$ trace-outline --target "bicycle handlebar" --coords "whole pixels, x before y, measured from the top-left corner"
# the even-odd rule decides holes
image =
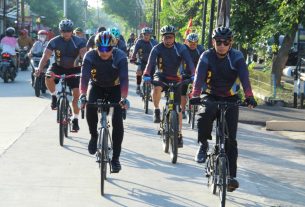
[[[65,74],[60,75],[52,73],[48,73],[47,72],[46,77],[54,77],[60,79],[66,79],[78,77],[81,77],[81,74],[80,73],[76,74],[65,75]]]
[[[176,87],[176,88],[182,85],[188,84],[192,82],[192,81],[191,79],[188,79],[184,80],[180,82],[174,83],[176,82],[164,83],[166,82],[153,80],[150,82],[154,85],[160,82],[166,86],[169,87],[171,87],[171,84],[173,84],[172,87]]]
[[[203,98],[197,97],[195,98],[193,98],[189,100],[191,105],[203,105],[205,106],[209,104],[210,103],[218,106],[219,107],[223,106],[227,107],[236,106],[246,106],[245,102],[240,101],[242,100],[237,100],[236,102],[220,101],[212,101],[204,100]]]

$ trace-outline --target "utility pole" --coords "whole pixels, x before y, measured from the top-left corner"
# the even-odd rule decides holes
[[[19,0],[17,0],[17,6],[16,19],[16,30],[19,31],[19,11],[20,9]]]
[[[84,30],[86,30],[87,16],[87,11],[88,1],[86,0],[84,0],[85,13],[84,22]]]
[[[99,6],[99,0],[97,0],[97,15],[99,24],[100,26],[100,19]]]
[[[63,2],[64,18],[67,18],[67,1],[65,0]],[[23,1],[24,0],[22,0],[22,1]]]
[[[24,0],[21,0],[21,19],[22,21],[21,28],[24,29],[25,16],[24,9]]]
[[[6,15],[7,11],[5,10],[7,10],[6,6],[7,8],[6,1],[7,0],[4,0],[3,16],[3,29],[5,32],[6,26]]]
[[[207,6],[208,0],[203,0],[203,10],[202,25],[202,45],[204,48],[205,40],[205,36],[206,22]]]
[[[153,21],[152,26],[153,24],[153,29],[154,35],[157,35],[156,28],[156,0],[153,0]]]
[[[212,38],[213,26],[214,20],[215,4],[215,0],[213,0],[211,1],[211,5],[210,20],[209,34],[208,41],[208,48],[211,48],[212,46]]]

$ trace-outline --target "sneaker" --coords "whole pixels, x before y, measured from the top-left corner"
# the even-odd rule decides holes
[[[112,159],[111,162],[112,171],[110,172],[114,173],[118,173],[121,169],[121,165],[119,159]]]
[[[51,109],[54,110],[58,109],[57,108],[57,99],[56,95],[52,95]]]
[[[197,152],[195,157],[195,161],[198,163],[204,163],[206,161],[208,148],[208,142],[204,143],[206,144],[201,144]]]
[[[136,89],[136,94],[140,95],[141,94],[141,90],[139,84]]]
[[[228,177],[228,181],[227,190],[228,192],[232,192],[236,189],[239,188],[239,182],[235,179],[237,178],[230,177],[229,179]]]
[[[72,121],[72,131],[75,131],[76,132],[80,129],[78,123],[78,119],[76,118],[75,117]]]
[[[185,111],[182,111],[182,119],[186,119],[187,118],[186,113]]]
[[[97,134],[96,136],[91,135],[91,138],[89,142],[88,149],[89,153],[93,155],[96,153],[97,149],[97,142],[98,138]]]
[[[183,138],[181,132],[178,136],[178,148],[183,148]]]
[[[160,115],[160,109],[155,109],[154,114],[154,118],[153,122],[156,123],[160,123],[161,122]]]

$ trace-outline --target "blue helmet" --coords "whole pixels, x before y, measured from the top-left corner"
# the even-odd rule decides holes
[[[109,28],[109,32],[111,32],[115,38],[119,39],[120,37],[120,30],[118,28],[114,27],[110,29]]]
[[[111,33],[108,31],[103,31],[99,33],[98,33],[95,38],[95,43],[97,47],[100,46],[104,47],[115,46],[115,38],[112,33]]]
[[[197,34],[195,33],[191,33],[187,35],[189,36],[186,37],[186,41],[187,40],[190,42],[198,42],[199,38]]]

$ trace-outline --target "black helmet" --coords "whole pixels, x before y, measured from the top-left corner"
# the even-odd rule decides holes
[[[186,39],[191,42],[198,42],[199,38],[197,34],[195,33],[191,33],[187,35]]]
[[[168,25],[164,25],[166,26],[163,26],[160,30],[161,35],[170,34],[175,34],[176,30],[174,26]]]
[[[8,27],[5,32],[6,36],[12,37],[15,33],[15,29],[12,27]]]
[[[73,22],[71,20],[67,19],[63,20],[59,23],[59,30],[64,31],[71,31],[72,33],[73,29]]]
[[[231,32],[230,28],[226,27],[219,27],[217,28],[213,31],[213,33],[212,38],[215,39],[223,39],[227,40],[232,39],[233,35],[232,30]]]

